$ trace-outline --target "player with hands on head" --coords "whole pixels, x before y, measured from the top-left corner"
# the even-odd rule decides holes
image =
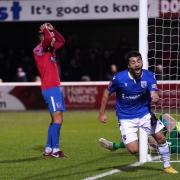
[[[64,45],[65,41],[62,35],[49,23],[45,23],[40,26],[39,31],[39,36],[40,42],[33,50],[35,62],[40,75],[41,83],[42,94],[44,99],[48,106],[50,112],[51,118],[51,122],[48,129],[47,141],[43,155],[48,156],[60,158],[65,156],[62,150],[60,150],[60,146],[59,142],[60,140],[60,131],[63,121],[63,112],[65,111],[65,107],[64,100],[61,87],[60,86],[60,80],[56,59],[56,51]]]
[[[101,105],[99,112],[99,120],[103,123],[107,121],[105,113],[106,106],[109,98],[112,93],[116,93],[116,113],[121,134],[123,142],[130,153],[135,154],[139,152],[139,145],[137,133],[139,127],[143,128],[146,132],[148,134],[152,135],[156,141],[158,145],[158,149],[163,161],[164,171],[168,173],[178,173],[170,164],[170,153],[168,144],[162,130],[164,127],[163,123],[159,120],[157,120],[155,125],[151,126],[151,102],[156,103],[159,99],[157,84],[153,73],[147,70],[143,69],[143,63],[141,54],[137,51],[130,51],[126,56],[127,66],[128,67],[126,70],[116,73],[113,78],[108,87],[105,91],[102,98]]]

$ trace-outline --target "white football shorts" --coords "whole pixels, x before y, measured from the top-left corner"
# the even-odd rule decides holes
[[[156,133],[163,129],[164,127],[163,123],[159,120],[157,122],[156,126],[151,126],[151,116],[152,115],[148,114],[141,118],[125,119],[123,119],[119,120],[119,126],[121,133],[122,139],[125,145],[126,144],[127,144],[134,141],[138,139],[138,135],[137,134],[138,130],[140,127],[144,129],[148,135],[151,135]]]

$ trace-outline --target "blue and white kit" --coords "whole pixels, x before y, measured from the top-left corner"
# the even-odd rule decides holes
[[[112,93],[116,92],[116,112],[118,119],[127,119],[138,118],[142,117],[150,112],[150,106],[149,108],[150,102],[150,91],[158,91],[156,80],[154,77],[154,75],[151,71],[145,70],[143,69],[142,73],[141,78],[137,80],[132,77],[128,70],[125,70],[118,73],[113,77],[112,81],[109,86],[108,89],[109,92]]]

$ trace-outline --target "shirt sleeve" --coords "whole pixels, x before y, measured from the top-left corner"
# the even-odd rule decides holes
[[[115,92],[116,92],[117,88],[117,79],[116,74],[110,82],[107,89],[109,92],[111,94]]]
[[[148,81],[148,87],[149,91],[158,91],[157,82],[155,78],[155,75],[153,73],[149,76]]]
[[[44,40],[42,42],[42,47],[45,49],[50,46],[51,40],[52,40],[52,36],[48,29],[44,28],[43,33],[44,31]]]
[[[55,50],[56,50],[63,46],[65,42],[65,40],[63,36],[56,30],[55,29],[53,30],[56,40],[56,41],[54,45]]]

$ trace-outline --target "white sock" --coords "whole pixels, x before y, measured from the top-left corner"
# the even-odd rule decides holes
[[[53,148],[53,153],[55,153],[61,150],[58,148]]]
[[[169,163],[170,159],[170,153],[168,143],[167,142],[163,144],[158,144],[158,149],[163,161],[163,164],[164,168],[171,166],[170,165],[170,161]]]
[[[46,147],[45,150],[46,153],[50,153],[52,150],[52,148],[50,147]]]

